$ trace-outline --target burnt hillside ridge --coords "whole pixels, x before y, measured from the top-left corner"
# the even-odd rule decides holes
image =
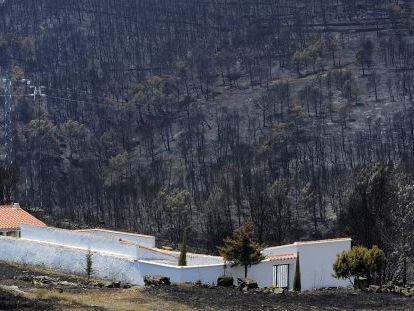
[[[0,3],[0,76],[14,79],[12,108],[13,166],[4,161],[1,177],[4,201],[16,200],[31,208],[40,208],[57,219],[84,225],[119,228],[157,235],[175,246],[180,242],[184,228],[190,227],[189,244],[214,253],[223,239],[247,219],[253,220],[257,242],[272,245],[302,239],[345,235],[350,232],[338,220],[346,208],[349,195],[361,170],[379,163],[394,163],[411,175],[413,167],[414,135],[413,115],[414,65],[413,32],[414,28],[413,5],[412,1],[364,0],[311,1],[301,0],[248,1],[128,0],[6,1]],[[31,98],[32,89],[18,82],[25,77],[37,86],[44,85],[44,97]],[[3,125],[0,137],[7,136]],[[3,84],[0,95],[7,95]]]

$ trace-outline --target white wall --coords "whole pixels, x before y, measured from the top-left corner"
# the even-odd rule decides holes
[[[174,282],[195,282],[200,281],[205,284],[216,284],[218,277],[224,275],[234,276],[236,282],[238,277],[244,277],[244,269],[241,267],[232,267],[221,264],[211,265],[178,267],[177,266],[148,261],[136,261],[132,259],[124,258],[113,255],[104,254],[100,252],[93,252],[93,262],[94,276],[100,278],[112,279],[131,283],[139,285],[143,285],[143,277],[146,275],[166,275]],[[49,268],[76,274],[85,274],[86,268],[86,251],[87,250],[21,239],[5,237],[0,237],[0,260],[12,262],[43,266]],[[259,286],[263,287],[272,285],[272,262],[263,262],[248,269],[248,277],[258,281]]]
[[[315,288],[328,287],[346,287],[350,285],[349,280],[343,280],[333,277],[334,272],[332,267],[337,255],[343,251],[351,249],[351,239],[333,239],[331,240],[327,240],[307,242],[296,242],[292,244],[268,248],[264,249],[262,253],[268,256],[272,255],[295,254],[299,254],[301,277],[301,284],[302,290],[310,290]],[[289,275],[294,278],[295,270]],[[296,260],[294,260],[292,266],[293,270],[295,265]],[[266,278],[266,275],[264,274],[261,278]],[[270,271],[269,269],[265,269],[263,270]],[[292,280],[291,285],[293,285],[293,278]]]
[[[169,277],[172,282],[181,282],[181,271],[180,267],[159,263],[150,262],[144,261],[138,261],[139,269],[142,278],[147,275],[152,276],[159,275],[163,275]]]
[[[204,284],[216,284],[218,277],[223,275],[224,271],[224,265],[220,264],[216,265],[209,265],[193,267],[189,266],[184,267],[180,267],[166,264],[143,261],[139,261],[139,268],[142,278],[146,275],[164,275],[169,277],[172,282],[194,282],[200,281]]]
[[[174,282],[195,282],[200,281],[206,284],[216,284],[218,277],[222,275],[233,276],[235,280],[239,277],[244,277],[244,268],[221,264],[216,264],[180,267],[153,261],[137,260],[119,255],[93,251],[93,267],[96,277],[114,279],[139,285],[143,285],[143,276],[148,275],[166,275]],[[77,274],[84,274],[86,267],[86,249],[58,245],[8,237],[0,237],[0,260],[36,265],[40,265],[50,268]],[[300,261],[302,290],[309,290],[315,288],[337,286],[350,286],[349,280],[338,280],[332,276],[333,270],[332,266],[337,254],[342,251],[350,248],[351,240],[342,240],[337,242],[319,243],[297,243]],[[257,281],[260,287],[272,286],[273,278],[272,274],[274,265],[283,264],[289,264],[289,286],[292,290],[296,260],[272,261],[265,260],[258,265],[254,265],[248,269],[248,277]],[[149,251],[150,256],[155,252]]]
[[[232,276],[236,279],[244,276],[243,267],[231,267],[219,262],[219,257],[189,254],[188,261],[189,265],[185,267],[176,267],[178,254],[173,254],[144,247],[140,247],[136,244],[112,238],[53,228],[23,225],[22,230],[22,239],[16,239],[0,237],[0,260],[44,265],[44,266],[74,273],[82,273],[85,269],[85,255],[88,248],[94,251],[95,260],[98,270],[97,277],[113,278],[138,284],[142,284],[144,274],[153,275],[162,274],[170,277],[172,281],[181,282],[195,282],[199,280],[204,283],[215,284],[218,277],[224,274]],[[268,255],[278,255],[298,252],[300,261],[302,290],[325,287],[350,286],[349,281],[333,278],[333,264],[338,253],[351,248],[351,239],[338,240],[307,242],[298,242],[291,245],[267,249],[263,252]],[[290,278],[289,284],[292,289],[295,270],[296,260],[276,261],[266,261],[248,268],[248,277],[257,281],[260,287],[272,286],[272,279],[273,265],[288,263],[290,268],[289,273]],[[134,258],[139,260],[134,264]]]
[[[277,255],[292,254],[296,254],[297,252],[297,246],[294,242],[294,244],[285,245],[273,247],[265,248],[262,252],[262,254],[266,256]]]
[[[154,248],[155,246],[155,238],[154,236],[150,236],[134,234],[125,233],[121,232],[105,230],[97,229],[89,229],[87,230],[78,230],[78,232],[83,232],[88,233],[95,236],[99,236],[113,238],[120,239],[145,246],[147,247]]]
[[[205,255],[200,254],[188,253],[187,254],[187,265],[190,266],[201,265],[220,264],[224,264],[224,261],[222,257]]]
[[[276,265],[289,264],[289,289],[292,290],[293,286],[295,270],[295,264],[296,260],[279,260],[277,261],[264,261],[257,265],[252,266],[248,271],[248,277],[257,281],[259,287],[268,287],[273,286],[273,266]]]
[[[136,257],[137,255],[137,251],[136,247],[126,244],[122,244],[117,240],[109,238],[95,236],[84,233],[80,233],[75,231],[60,229],[49,227],[41,227],[25,225],[21,225],[21,238],[40,242],[51,243],[65,246],[102,251],[110,253]]]
[[[218,277],[223,275],[232,276],[234,280],[237,284],[237,278],[244,278],[244,267],[232,267],[229,265],[220,264],[199,266],[193,267],[189,266],[183,267],[179,267],[166,264],[143,261],[139,261],[139,270],[143,278],[146,275],[165,275],[170,277],[171,281],[176,282],[195,282],[200,281],[204,284],[216,284]],[[289,289],[293,289],[293,284],[295,269],[295,260],[287,260],[274,262],[268,261],[261,262],[260,264],[251,266],[248,270],[248,278],[255,280],[258,283],[259,287],[268,287],[273,285],[273,266],[281,264],[289,264]]]
[[[6,237],[0,237],[0,260],[11,262],[42,266],[75,274],[85,274],[86,268],[86,257],[87,251],[83,249],[77,249],[19,239]],[[108,279],[118,280],[135,284],[144,284],[139,272],[137,263],[133,260],[107,255],[101,253],[93,252],[92,257],[93,263],[94,277]]]
[[[224,264],[215,264],[217,265],[199,266],[193,267],[189,266],[181,268],[182,275],[181,276],[181,282],[194,282],[201,281],[201,283],[206,284],[216,285],[218,277],[224,274]]]
[[[151,259],[168,260],[174,262],[177,260],[174,256],[146,248],[133,243],[132,242],[120,241],[116,238],[94,235],[88,233],[49,227],[41,227],[26,225],[21,225],[21,238],[40,242],[51,243],[65,246],[92,250],[133,257],[137,259]]]
[[[351,248],[351,239],[345,239],[341,240],[335,240],[319,242],[318,241],[312,242],[296,242],[300,260],[301,282],[302,290],[310,290],[315,288],[328,287],[345,287],[350,286],[349,280],[338,279],[334,277],[333,265],[336,259],[336,255]]]

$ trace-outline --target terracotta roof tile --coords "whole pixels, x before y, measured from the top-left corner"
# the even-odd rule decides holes
[[[0,208],[0,229],[17,229],[23,224],[38,226],[46,226],[46,224],[36,218],[21,208],[20,207],[16,207],[12,205],[2,205]]]
[[[295,254],[283,254],[279,255],[272,255],[266,256],[266,260],[267,259],[271,261],[278,261],[287,260],[296,259],[297,257],[297,255]]]

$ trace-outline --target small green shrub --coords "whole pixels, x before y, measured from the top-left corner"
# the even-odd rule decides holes
[[[345,251],[338,255],[333,267],[336,278],[348,279],[355,278],[355,284],[359,284],[360,278],[365,278],[369,287],[374,276],[380,276],[386,260],[385,257],[384,252],[376,246],[369,249],[362,246],[356,246],[349,250]]]

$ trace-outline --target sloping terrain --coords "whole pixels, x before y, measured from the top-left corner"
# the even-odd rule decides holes
[[[349,234],[336,221],[346,208],[349,194],[360,171],[377,163],[400,163],[411,175],[414,162],[413,92],[414,88],[413,4],[409,1],[370,0],[334,1],[282,0],[266,1],[120,0],[68,1],[40,0],[35,2],[3,1],[0,5],[0,76],[12,80],[12,87],[2,86],[1,98],[9,101],[1,113],[4,118],[1,179],[3,201],[18,200],[24,206],[39,208],[59,219],[84,225],[113,227],[157,235],[173,246],[179,244],[185,227],[190,229],[189,244],[213,253],[223,239],[248,219],[252,220],[258,243],[279,244],[293,240]],[[22,79],[31,79],[31,85],[22,83]]]
[[[134,287],[130,289],[119,289],[97,288],[88,284],[85,279],[75,276],[67,275],[33,267],[21,267],[0,263],[0,310],[7,310],[150,310],[334,310],[406,310],[414,308],[414,298],[403,297],[390,294],[376,294],[344,289],[342,290],[332,289],[296,294],[291,293],[280,296],[271,294],[245,293],[232,289],[214,287],[210,288],[187,284],[162,287]],[[23,276],[47,276],[54,279],[58,277],[62,281],[59,286],[21,280]],[[16,289],[10,290],[11,286],[17,286],[19,291],[24,293],[16,293]]]

